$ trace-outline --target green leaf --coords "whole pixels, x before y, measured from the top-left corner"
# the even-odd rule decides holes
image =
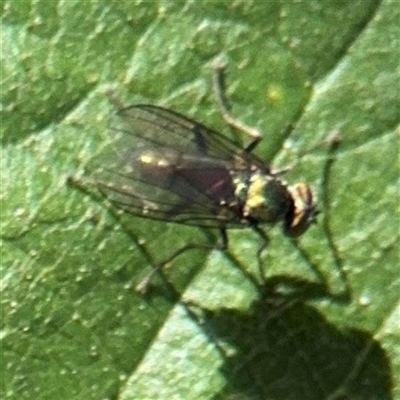
[[[343,399],[400,399],[399,233],[400,9],[398,1],[277,2],[259,1],[136,2],[20,1],[2,1],[2,68],[1,281],[2,299],[1,320],[2,362],[1,399]],[[288,182],[308,182],[317,189],[321,211],[320,222],[303,236],[297,249],[278,228],[267,229],[271,241],[263,257],[266,287],[254,284],[259,278],[255,256],[261,239],[250,230],[229,231],[229,252],[192,250],[177,258],[166,272],[175,289],[156,278],[149,294],[143,298],[134,288],[156,264],[187,243],[215,243],[218,236],[203,230],[113,214],[107,205],[66,185],[67,176],[80,177],[86,163],[99,151],[107,133],[107,121],[114,111],[103,92],[111,87],[123,103],[150,103],[163,105],[190,116],[230,135],[216,106],[211,87],[212,65],[219,59],[227,64],[227,93],[234,115],[265,132],[256,153],[279,169],[293,163],[301,153],[323,141],[331,132],[339,132],[343,143],[330,155],[326,145],[307,153],[285,177]],[[290,122],[297,126],[288,138],[283,132]],[[341,296],[347,283],[351,290],[350,302]]]

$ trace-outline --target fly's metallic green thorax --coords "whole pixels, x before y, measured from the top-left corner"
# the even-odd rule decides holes
[[[259,174],[255,174],[251,177],[249,189],[244,211],[246,215],[250,216],[261,223],[276,223],[283,220],[290,207],[291,203],[286,187],[281,182],[281,181],[272,176]]]
[[[245,179],[243,175],[239,175],[234,179],[235,189],[235,195],[240,199],[243,204],[243,217],[262,223],[269,223],[273,224],[282,221],[287,213],[291,205],[291,198],[286,186],[280,180],[273,176],[259,170],[251,173],[251,175]]]
[[[311,188],[304,183],[300,183],[293,186],[289,186],[273,175],[256,168],[252,168],[252,172],[245,174],[239,173],[234,176],[233,181],[235,188],[235,195],[243,206],[242,212],[245,219],[259,223],[275,224],[282,221],[284,225],[284,232],[289,236],[295,237],[301,235],[315,221],[315,217],[317,213],[315,202],[315,197]]]
[[[244,149],[226,137],[173,111],[149,105],[139,105],[121,109],[111,125],[111,141],[109,158],[116,160],[111,167],[98,168],[95,180],[99,189],[115,206],[129,213],[144,217],[199,226],[212,227],[220,229],[282,223],[284,231],[288,236],[299,236],[314,222],[316,213],[315,198],[310,187],[306,184],[288,185],[277,177],[265,163],[250,152],[254,147]]]

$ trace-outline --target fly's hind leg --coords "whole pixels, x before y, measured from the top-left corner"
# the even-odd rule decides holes
[[[213,86],[219,109],[226,123],[231,127],[242,132],[251,138],[251,142],[246,146],[244,150],[249,153],[253,151],[262,139],[262,134],[259,130],[244,123],[232,115],[225,93],[225,66],[221,63],[216,63],[214,66],[213,81]],[[273,171],[274,175],[282,175],[294,169],[303,157],[322,147],[336,147],[341,141],[339,133],[334,130],[316,144],[297,154],[297,160],[290,165],[278,170]],[[287,125],[280,136],[287,138],[289,137],[296,127],[296,122],[292,122]]]
[[[164,280],[170,285],[171,285],[164,273],[164,270],[177,258],[188,251],[193,250],[202,250],[206,251],[217,250],[223,251],[227,250],[228,246],[228,238],[226,232],[226,230],[221,228],[220,230],[221,238],[220,242],[216,245],[200,244],[190,243],[177,250],[170,256],[164,260],[154,267],[136,287],[136,291],[143,295],[148,294],[152,279],[158,274],[161,275]]]
[[[227,124],[233,128],[238,130],[244,133],[249,136],[253,140],[243,149],[247,152],[252,152],[254,149],[262,139],[262,135],[259,130],[244,123],[236,118],[231,114],[229,104],[228,106],[225,91],[225,66],[219,63],[214,66],[213,83],[216,99],[221,112],[222,116]]]

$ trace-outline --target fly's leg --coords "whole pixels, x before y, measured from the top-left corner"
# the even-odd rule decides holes
[[[214,90],[218,105],[220,109],[222,116],[227,124],[233,128],[243,132],[253,140],[243,149],[247,152],[252,152],[262,139],[262,134],[259,130],[244,123],[231,114],[227,99],[225,93],[225,66],[220,63],[214,66],[213,82]],[[297,155],[297,161],[283,168],[273,171],[273,175],[282,175],[292,170],[296,167],[303,157],[322,147],[328,146],[329,148],[337,146],[341,141],[341,138],[338,132],[334,130],[325,138],[314,145],[304,150]],[[294,130],[296,125],[295,123],[289,123],[282,133],[282,137],[288,138]]]
[[[208,251],[215,250],[226,251],[228,247],[228,239],[227,234],[225,229],[221,228],[220,231],[221,237],[221,241],[215,246],[204,244],[198,244],[190,243],[184,246],[176,251],[170,256],[165,260],[161,262],[150,271],[146,276],[136,287],[136,291],[143,295],[148,293],[151,282],[155,275],[159,274],[169,283],[167,279],[164,274],[164,269],[173,261],[181,255],[191,250],[201,250]]]
[[[243,150],[249,153],[252,152],[262,139],[262,134],[259,130],[244,123],[236,118],[231,114],[225,94],[225,66],[221,64],[216,64],[214,67],[213,83],[216,99],[222,115],[227,124],[233,128],[242,132],[249,136],[252,140]],[[282,137],[289,137],[296,124],[290,123],[282,133]]]
[[[282,175],[294,169],[301,162],[302,158],[315,151],[323,147],[328,147],[328,153],[330,154],[337,149],[341,142],[341,136],[337,130],[332,130],[326,137],[310,147],[304,150],[296,155],[297,159],[289,165],[285,167],[278,170],[274,170],[273,173],[275,176]]]
[[[95,190],[96,186],[93,182],[85,182],[80,179],[75,177],[69,176],[66,181],[67,186],[68,186],[79,191],[85,195],[90,197],[97,202],[105,200],[105,196],[100,192]],[[140,249],[141,253],[145,256],[148,262],[151,262],[151,257],[146,250],[141,242],[125,224],[122,220],[119,212],[107,202],[105,202],[106,209],[110,214],[120,225],[136,246]]]
[[[113,89],[107,89],[104,93],[110,102],[114,105],[117,110],[122,110],[126,108],[127,106],[119,99],[117,95]]]
[[[327,158],[323,168],[320,190],[321,198],[322,219],[321,224],[326,236],[329,249],[332,256],[334,266],[337,268],[340,281],[345,285],[343,289],[335,293],[330,290],[327,279],[319,269],[317,263],[314,263],[302,248],[296,238],[291,239],[292,243],[301,256],[308,264],[318,279],[323,285],[329,295],[338,301],[345,302],[349,302],[351,298],[351,289],[344,266],[344,262],[340,255],[340,251],[334,240],[334,234],[331,227],[331,200],[329,186],[329,178],[332,172],[332,167],[336,158],[335,154],[341,143],[341,137],[337,131],[333,131],[327,138],[311,148],[312,150],[321,146],[321,145],[328,146],[327,154]]]
[[[217,245],[199,244],[188,244],[177,250],[172,255],[162,262],[157,265],[155,265],[148,275],[136,286],[136,291],[142,294],[146,294],[153,278],[157,273],[172,287],[165,275],[163,273],[163,269],[175,259],[187,251],[198,249],[208,251],[217,249],[223,251],[227,250],[228,246],[228,238],[225,228],[220,228],[221,240]],[[85,195],[91,197],[96,201],[103,201],[105,200],[104,196],[96,191],[92,184],[71,176],[66,179],[66,185],[79,191]],[[140,241],[126,225],[121,218],[120,214],[113,206],[106,202],[106,206],[109,213],[115,219],[130,238],[138,247],[147,260],[151,263],[152,257]]]
[[[257,129],[245,124],[241,121],[235,118],[231,113],[228,106],[225,94],[225,67],[221,64],[217,64],[214,66],[213,83],[214,89],[218,105],[220,109],[222,116],[228,125],[235,129],[241,131],[247,135],[252,139],[250,143],[243,149],[247,152],[253,151],[254,149],[262,139],[262,133]]]
[[[336,296],[338,300],[341,300],[345,302],[349,302],[352,294],[351,289],[341,256],[338,247],[335,242],[333,232],[331,226],[331,206],[329,184],[329,178],[331,175],[332,166],[336,159],[336,152],[340,145],[341,139],[338,132],[334,132],[325,140],[329,146],[327,160],[324,167],[321,185],[322,202],[324,211],[322,218],[322,225],[327,237],[328,243],[333,259],[335,266],[339,273],[340,278],[344,285],[344,290]]]
[[[266,281],[263,268],[262,257],[261,259],[262,254],[268,246],[269,242],[269,238],[265,232],[265,231],[261,229],[258,225],[255,225],[251,228],[261,237],[262,241],[262,242],[259,248],[258,248],[256,256],[257,256],[257,262],[260,278],[262,285],[266,285]]]

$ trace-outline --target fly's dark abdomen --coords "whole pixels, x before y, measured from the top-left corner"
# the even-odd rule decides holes
[[[213,215],[218,221],[222,208],[226,209],[231,208],[231,211],[236,212],[233,208],[236,204],[233,181],[229,169],[229,164],[225,162],[221,162],[205,157],[190,157],[171,152],[168,154],[162,154],[155,151],[143,151],[137,159],[135,166],[140,173],[141,177],[151,184],[175,195],[180,201],[173,205],[170,210],[166,213],[166,219],[170,219],[179,218],[179,214],[183,214],[189,211],[194,204],[201,202],[209,204],[209,213]],[[224,224],[224,217],[220,222],[222,227]]]
[[[184,199],[197,202],[201,199],[218,204],[226,203],[232,200],[234,195],[234,189],[229,169],[229,165],[225,162],[218,162],[214,160],[206,158],[195,158],[177,154],[163,154],[152,151],[148,151],[141,154],[136,165],[142,177],[149,180],[156,185],[172,192]]]

